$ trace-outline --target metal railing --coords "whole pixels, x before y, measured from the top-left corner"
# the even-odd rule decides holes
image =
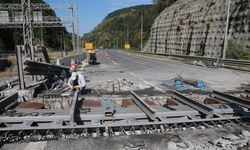
[[[144,54],[154,55],[167,56],[179,58],[191,59],[205,61],[213,62],[217,62],[218,60],[217,58],[208,57],[196,56],[182,55],[172,54],[160,53],[156,53],[140,52]],[[220,63],[221,62],[226,65],[246,65],[246,66],[250,65],[250,61],[243,60],[229,59],[219,59]]]

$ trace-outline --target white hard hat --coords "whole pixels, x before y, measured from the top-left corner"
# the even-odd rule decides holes
[[[77,72],[72,72],[72,76],[71,74],[72,80],[76,80],[78,76]]]

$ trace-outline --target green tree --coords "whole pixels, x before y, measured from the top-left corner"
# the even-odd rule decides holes
[[[153,0],[153,2],[156,6],[157,12],[159,13],[165,9],[167,7],[171,5],[178,0]]]
[[[121,9],[113,12],[107,15],[104,20],[91,31],[88,33],[84,34],[84,35],[81,39],[83,43],[89,42],[93,42],[95,44],[95,48],[96,47],[117,48],[117,45],[119,48],[127,42],[126,31],[127,33],[126,26],[122,25],[123,23],[128,24],[129,28],[129,42],[132,48],[135,49],[139,50],[140,48],[140,28],[141,24],[140,19],[140,13],[133,11],[131,11],[132,8],[138,10],[143,11],[144,17],[144,32],[143,36],[144,44],[145,44],[150,34],[150,29],[154,21],[158,14],[157,13],[154,5],[141,5],[137,6]]]
[[[236,59],[250,60],[250,49],[249,45],[245,42],[241,40],[239,41],[231,39],[230,39],[228,43],[227,51],[226,56],[227,58]]]
[[[71,34],[67,32],[66,28],[43,28],[45,46],[54,50],[60,50],[61,46],[62,31],[63,29],[66,35],[67,47],[67,48],[72,50],[72,46],[69,41],[71,41]],[[23,43],[23,36],[22,29],[6,29],[0,28],[0,50],[6,50],[4,51],[10,50],[14,50],[16,45],[22,45]],[[41,32],[40,28],[36,28],[34,32],[35,36],[35,44],[42,44],[40,43],[41,39]],[[44,16],[56,16],[54,10],[44,10],[43,13]],[[19,3],[22,1],[18,0],[0,0],[0,3]],[[32,3],[46,3],[42,0],[31,0]]]

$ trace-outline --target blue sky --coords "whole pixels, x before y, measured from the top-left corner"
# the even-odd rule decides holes
[[[87,32],[91,30],[102,21],[107,14],[113,11],[118,9],[136,5],[145,4],[151,4],[153,0],[45,0],[47,3],[52,4],[67,3],[71,2],[76,3],[78,4],[79,12],[79,25],[80,35],[82,35]],[[55,9],[57,15],[63,18],[70,15],[69,11],[66,9]],[[71,28],[67,30],[71,31]]]

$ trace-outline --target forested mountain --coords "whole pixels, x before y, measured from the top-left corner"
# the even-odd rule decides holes
[[[42,29],[43,33],[44,43],[45,45],[53,50],[60,50],[62,46],[62,34],[64,31],[65,35],[66,50],[68,50],[72,49],[71,39],[71,35],[67,32],[65,28],[44,28]],[[0,51],[12,51],[15,49],[15,45],[22,45],[23,43],[23,34],[22,29],[4,29],[0,28]],[[41,43],[41,28],[35,28],[35,45],[40,45]],[[56,16],[55,12],[52,10],[44,10],[43,13],[44,16]],[[0,3],[21,3],[21,0],[0,0]],[[31,0],[32,3],[46,3],[42,0]]]
[[[121,24],[127,24],[129,27],[129,42],[131,45],[132,49],[140,50],[140,13],[135,11],[130,10],[133,9],[143,11],[144,34],[143,36],[144,46],[150,34],[151,27],[155,19],[159,14],[164,9],[172,4],[178,0],[152,0],[153,4],[151,5],[142,5],[131,7],[126,8],[115,11],[107,15],[107,17],[96,27],[91,31],[83,36],[82,39],[83,42],[93,42],[95,45],[95,47],[119,48],[127,42],[126,32],[126,26]]]
[[[167,7],[171,5],[178,0],[153,0],[153,3],[156,4],[156,8],[158,13],[159,13],[165,9]]]
[[[132,11],[132,9],[143,11],[144,21],[144,33],[143,40],[144,38],[144,43],[146,42],[150,34],[150,30],[152,23],[153,25],[154,20],[158,14],[155,5],[140,5],[138,6],[137,6],[121,9],[113,12],[107,15],[107,17],[96,27],[90,32],[86,34],[82,37],[82,41],[85,42],[92,42],[94,43],[96,47],[117,48],[121,48],[122,44],[123,46],[126,41],[127,43],[127,29],[125,25],[123,24],[127,24],[129,27],[129,41],[133,49],[140,49],[140,29],[141,31],[140,24],[141,26],[140,17],[140,13],[135,11]]]

